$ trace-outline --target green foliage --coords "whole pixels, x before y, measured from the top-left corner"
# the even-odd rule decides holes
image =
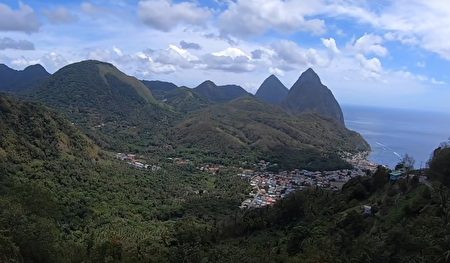
[[[369,149],[368,145],[359,135],[316,115],[306,114],[299,116],[293,116],[286,113],[274,106],[269,105],[252,98],[242,98],[225,104],[215,105],[190,115],[173,129],[172,137],[173,144],[186,148],[199,149],[205,152],[210,152],[223,155],[234,155],[238,153],[242,156],[255,156],[260,159],[270,160],[272,159],[281,164],[283,168],[297,168],[306,167],[321,170],[329,168],[343,168],[349,166],[337,156],[336,152],[344,150],[350,152]]]
[[[432,159],[429,162],[430,171],[430,175],[434,178],[438,180],[447,186],[450,187],[450,148],[448,147],[443,147],[445,148],[440,147],[434,151]]]

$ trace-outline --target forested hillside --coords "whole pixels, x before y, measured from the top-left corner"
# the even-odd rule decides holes
[[[414,172],[417,176],[389,182],[388,170],[380,167],[372,177],[358,177],[351,180],[339,191],[331,191],[315,188],[294,193],[271,207],[242,211],[237,207],[249,191],[247,182],[237,176],[238,169],[232,165],[224,166],[217,175],[201,172],[197,167],[202,164],[201,158],[181,165],[169,159],[163,160],[158,156],[144,156],[146,162],[159,162],[163,169],[156,171],[138,169],[113,158],[111,154],[100,149],[75,126],[47,108],[2,96],[0,100],[1,119],[0,174],[0,261],[5,262],[349,262],[448,262],[450,247],[449,152],[446,144],[435,151],[428,170]],[[426,184],[418,176],[423,174],[431,179]],[[370,206],[370,213],[364,213],[364,206]],[[257,105],[247,104],[250,110]]]

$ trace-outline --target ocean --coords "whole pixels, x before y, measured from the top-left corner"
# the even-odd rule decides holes
[[[450,114],[421,111],[412,110],[392,109],[357,106],[343,106],[344,117],[347,128],[359,132],[366,140],[371,145],[372,151],[369,157],[371,161],[380,164],[386,165],[392,168],[396,165],[404,154],[412,156],[415,160],[415,168],[425,167],[434,149],[438,147],[440,143],[448,141],[450,137]]]

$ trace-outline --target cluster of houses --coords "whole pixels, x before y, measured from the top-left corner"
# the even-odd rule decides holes
[[[224,168],[224,166],[215,164],[208,164],[198,167],[199,170],[203,172],[209,173],[213,175],[217,175],[220,171],[220,170]]]
[[[250,183],[252,190],[249,194],[249,198],[243,201],[240,208],[252,208],[261,207],[274,204],[278,200],[283,198],[290,193],[294,191],[310,187],[318,187],[333,190],[339,190],[349,179],[359,176],[365,176],[376,170],[377,166],[369,162],[362,162],[359,158],[355,158],[352,163],[354,168],[332,171],[315,171],[301,170],[297,169],[292,171],[284,171],[278,173],[267,171],[267,167],[271,165],[269,162],[261,161],[256,164],[257,170],[243,170],[239,175],[243,178],[247,179]]]
[[[159,171],[161,168],[160,166],[147,164],[142,160],[138,159],[136,155],[134,154],[121,153],[117,153],[116,156],[117,159],[127,162],[128,164],[136,168],[143,169],[148,169],[152,171],[153,172]]]

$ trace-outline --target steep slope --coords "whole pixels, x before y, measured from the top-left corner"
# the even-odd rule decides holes
[[[178,86],[170,82],[160,81],[154,80],[156,81],[151,81],[143,80],[142,83],[148,87],[151,90],[152,94],[156,99],[161,100],[164,96],[166,94],[169,92],[173,91],[178,88]]]
[[[32,98],[47,105],[63,111],[75,124],[80,126],[101,145],[115,149],[122,149],[127,146],[134,147],[145,147],[159,142],[159,132],[163,126],[167,124],[167,119],[171,114],[154,99],[149,89],[141,82],[135,78],[126,75],[110,64],[97,61],[84,61],[66,66],[55,73],[41,86],[30,94]]]
[[[50,160],[54,158],[59,158],[63,156],[71,156],[79,158],[97,158],[99,150],[93,143],[72,124],[58,115],[58,114],[46,108],[31,103],[19,101],[11,98],[4,95],[0,95],[0,159],[9,159],[18,162],[25,160],[28,162],[33,159]]]
[[[186,113],[198,110],[206,107],[211,104],[207,99],[194,92],[191,88],[184,87],[180,87],[165,93],[161,99],[161,101],[170,106],[176,111],[182,113]]]
[[[151,91],[153,96],[159,101],[171,107],[175,111],[181,113],[185,113],[197,110],[205,107],[211,103],[205,97],[198,94],[192,89],[185,87],[179,87],[174,84],[170,82],[158,81],[142,81]]]
[[[236,98],[251,95],[245,91],[242,87],[235,85],[228,85],[218,86],[212,81],[209,80],[202,83],[194,89],[194,91],[207,99],[212,102],[225,102],[230,101]]]
[[[0,64],[0,91],[9,92],[19,92],[37,87],[41,83],[47,79],[50,75],[40,64],[28,66],[23,70],[14,70],[3,64]]]
[[[282,105],[287,110],[294,113],[311,112],[317,113],[321,115],[335,120],[344,126],[344,119],[342,111],[338,103],[329,89],[321,83],[319,76],[310,68],[304,72],[290,90],[285,100]]]
[[[257,91],[255,95],[255,96],[263,101],[273,104],[280,104],[286,97],[289,91],[281,82],[275,75],[271,75],[265,80],[264,81]]]
[[[192,115],[173,129],[175,144],[188,148],[197,148],[216,153],[245,154],[256,154],[260,157],[272,157],[280,161],[282,155],[303,154],[335,153],[339,151],[353,151],[368,150],[369,146],[359,134],[348,130],[340,125],[336,126],[334,122],[314,114],[302,114],[298,116],[289,115],[280,109],[250,97],[245,97],[224,104],[214,105]]]

